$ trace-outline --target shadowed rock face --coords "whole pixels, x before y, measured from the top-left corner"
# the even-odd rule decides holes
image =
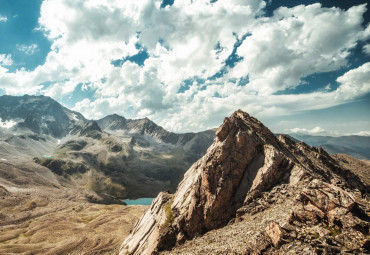
[[[296,143],[285,136],[276,137],[260,122],[239,109],[225,120],[217,131],[215,140],[205,155],[188,170],[174,195],[162,193],[155,200],[151,207],[137,224],[131,234],[122,244],[120,254],[150,254],[169,249],[188,240],[201,235],[208,231],[225,226],[231,220],[251,211],[253,202],[260,197],[262,193],[269,190],[276,185],[284,184],[293,187],[307,186],[313,180],[317,180],[316,188],[320,190],[328,187],[324,183],[340,182],[345,183],[344,177],[353,180],[347,186],[355,187],[364,193],[368,193],[368,187],[362,184],[356,176],[343,170],[325,151],[308,146],[303,143]],[[347,199],[343,206],[349,211],[356,199],[348,195],[341,187],[336,190],[338,199],[334,201],[331,195],[320,197],[320,204],[313,201],[310,210],[314,212],[310,214],[303,210],[299,211],[292,215],[300,219],[330,215],[331,210],[339,207],[326,205]],[[275,224],[266,229],[267,235],[269,235],[273,245],[279,245],[282,232],[280,226]],[[314,200],[318,195],[313,191],[302,191],[303,201]],[[307,209],[307,202],[302,202],[302,207]],[[323,211],[320,215],[315,212]]]

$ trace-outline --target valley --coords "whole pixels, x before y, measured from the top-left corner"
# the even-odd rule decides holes
[[[43,167],[36,163],[30,158],[14,157],[0,162],[0,254],[111,254],[117,253],[122,240],[127,236],[133,225],[147,208],[147,206],[124,206],[120,201],[114,200],[110,197],[100,196],[94,192],[85,188],[79,188],[63,177],[52,173],[48,168]]]

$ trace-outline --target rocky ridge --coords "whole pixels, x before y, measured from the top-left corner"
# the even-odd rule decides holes
[[[125,135],[141,140],[149,137],[153,139],[149,139],[151,143],[165,143],[173,147],[181,147],[186,151],[197,155],[202,156],[211,143],[214,136],[214,130],[207,130],[202,132],[194,133],[177,134],[166,130],[149,119],[148,118],[138,119],[128,119],[116,114],[110,115],[98,120],[97,122],[101,129],[109,133],[125,137]]]
[[[123,117],[116,114],[112,114],[114,115],[109,115],[98,121],[99,126],[101,126],[103,130],[112,130],[110,131],[119,130],[125,130],[127,133],[143,135],[148,135],[166,143],[176,144],[179,135],[168,131],[154,123],[154,122],[147,118],[141,119],[127,119]]]
[[[227,251],[233,254],[289,253],[334,254],[344,251],[353,252],[369,252],[370,247],[369,232],[369,183],[365,183],[355,174],[341,165],[322,149],[309,146],[303,143],[297,143],[282,134],[277,138],[260,122],[239,109],[224,121],[216,133],[216,138],[206,154],[187,171],[175,194],[161,192],[151,206],[122,244],[120,254],[155,254],[161,252],[172,254],[191,254],[220,253]],[[218,233],[217,245],[206,244],[200,240],[212,237],[212,233]],[[235,242],[240,241],[231,248],[217,250],[220,246]],[[215,242],[214,238],[207,241]]]

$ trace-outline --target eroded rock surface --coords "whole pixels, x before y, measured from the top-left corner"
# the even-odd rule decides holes
[[[136,225],[129,237],[122,244],[120,254],[153,254],[179,246],[169,253],[184,254],[180,247],[187,240],[201,240],[206,232],[221,228],[228,229],[230,224],[263,217],[259,221],[257,230],[250,226],[243,229],[244,238],[249,237],[243,242],[245,246],[238,244],[244,250],[232,251],[237,253],[256,254],[274,250],[304,252],[314,252],[317,247],[306,237],[320,235],[312,230],[322,225],[327,227],[328,231],[335,231],[334,225],[343,230],[329,246],[322,245],[322,252],[337,251],[342,246],[354,250],[368,249],[369,222],[367,212],[369,207],[365,198],[368,194],[368,186],[364,185],[359,178],[350,171],[343,168],[323,150],[308,146],[303,143],[296,143],[285,136],[276,137],[258,120],[239,110],[226,119],[217,131],[215,140],[205,155],[188,170],[174,195],[162,193],[158,196],[151,208]],[[209,252],[223,252],[216,250],[200,250],[196,247],[194,254],[201,254]],[[275,213],[265,213],[271,210]],[[311,235],[306,234],[310,231]]]

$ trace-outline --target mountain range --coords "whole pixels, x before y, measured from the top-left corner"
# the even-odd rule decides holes
[[[43,96],[32,96],[26,95],[19,97],[5,95],[0,97],[0,158],[4,160],[18,160],[22,158],[27,158],[49,169],[62,178],[64,185],[70,186],[85,187],[98,192],[121,198],[155,197],[162,190],[174,191],[187,169],[205,153],[215,137],[215,129],[194,133],[177,134],[166,130],[147,118],[141,119],[128,119],[116,114],[109,115],[99,120],[88,120],[82,114],[68,109],[49,97]],[[370,158],[370,137],[320,137],[293,135],[296,139],[304,141],[311,145],[324,147],[331,153],[344,153],[361,158]]]
[[[315,136],[300,134],[289,134],[293,137],[298,140],[303,141],[312,146],[325,148],[324,149],[328,152],[332,154],[343,153],[350,155],[357,158],[364,159],[370,159],[370,136],[361,136],[355,135],[335,137],[327,136]]]
[[[195,133],[177,134],[167,131],[147,118],[133,120],[125,118],[116,114],[110,115],[96,121],[84,118],[82,114],[67,109],[49,97],[25,95],[21,97],[5,96],[0,97],[0,116],[1,120],[0,137],[0,158],[7,160],[19,158],[32,158],[39,164],[48,168],[53,172],[64,178],[65,185],[86,187],[99,193],[103,193],[121,198],[153,197],[162,190],[174,190],[188,167],[204,154],[214,137],[214,130]]]

